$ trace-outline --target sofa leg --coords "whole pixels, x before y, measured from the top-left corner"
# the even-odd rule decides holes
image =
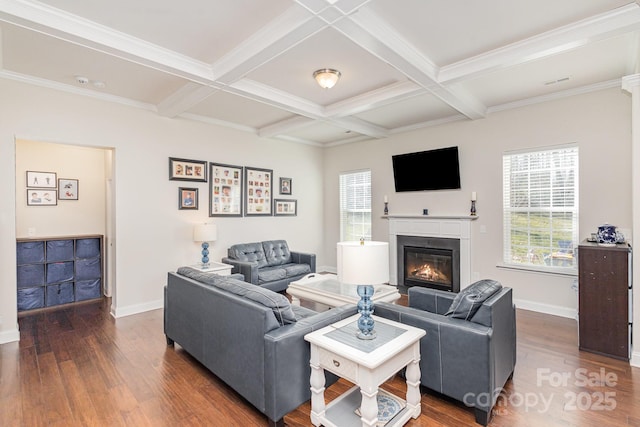
[[[174,342],[175,343],[173,339],[172,339],[167,336],[166,335],[166,340],[167,346],[174,346]]]
[[[285,427],[284,418],[279,419],[281,420],[275,421],[268,419],[269,421],[269,427]]]
[[[475,408],[474,410],[475,414],[475,422],[483,426],[487,426],[489,421],[491,410],[490,408],[488,411],[479,408]]]

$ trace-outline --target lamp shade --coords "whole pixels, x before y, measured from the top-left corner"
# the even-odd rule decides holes
[[[363,243],[355,241],[337,243],[337,253],[338,257],[337,261],[338,279],[341,283],[360,285],[373,285],[387,283],[389,280],[389,244],[386,242],[364,241]]]
[[[217,226],[214,224],[210,224],[204,223],[206,224],[198,224],[194,227],[193,236],[193,242],[209,242],[217,240]]]

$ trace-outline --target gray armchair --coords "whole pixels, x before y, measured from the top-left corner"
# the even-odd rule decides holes
[[[480,304],[472,291],[466,300],[474,302],[473,313],[456,318],[449,311],[457,294],[419,287],[413,287],[408,290],[409,308],[386,303],[377,303],[375,309],[376,315],[424,329],[427,333],[421,340],[421,385],[462,402],[469,407],[475,407],[475,422],[487,426],[492,410],[504,385],[513,375],[516,358],[516,335],[515,308],[513,304],[511,288],[502,287]]]

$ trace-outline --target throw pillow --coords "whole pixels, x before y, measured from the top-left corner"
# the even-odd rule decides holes
[[[485,301],[501,289],[502,285],[497,281],[488,279],[484,279],[474,283],[457,294],[445,315],[454,318],[469,320],[473,317],[481,305]]]

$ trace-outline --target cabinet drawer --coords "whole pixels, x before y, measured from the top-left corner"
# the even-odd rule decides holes
[[[68,261],[73,260],[74,251],[74,247],[73,240],[54,240],[46,242],[46,258],[47,262]]]
[[[100,278],[101,276],[101,258],[94,258],[92,259],[80,259],[76,260],[75,267],[76,272],[75,272],[77,280],[84,280]]]
[[[319,348],[319,354],[320,366],[329,371],[341,377],[354,382],[356,381],[357,369],[357,364],[354,362],[339,356],[329,351]]]
[[[50,285],[46,286],[46,305],[47,307],[70,303],[74,301],[74,285],[70,282],[65,283]]]
[[[56,262],[47,264],[46,270],[46,283],[49,284],[71,281],[74,279],[74,262]]]
[[[40,263],[44,262],[44,242],[40,241],[35,242],[17,242],[17,264]]]
[[[20,288],[36,286],[40,286],[44,285],[44,273],[45,269],[44,264],[26,264],[24,265],[18,265],[17,270],[17,287]]]

